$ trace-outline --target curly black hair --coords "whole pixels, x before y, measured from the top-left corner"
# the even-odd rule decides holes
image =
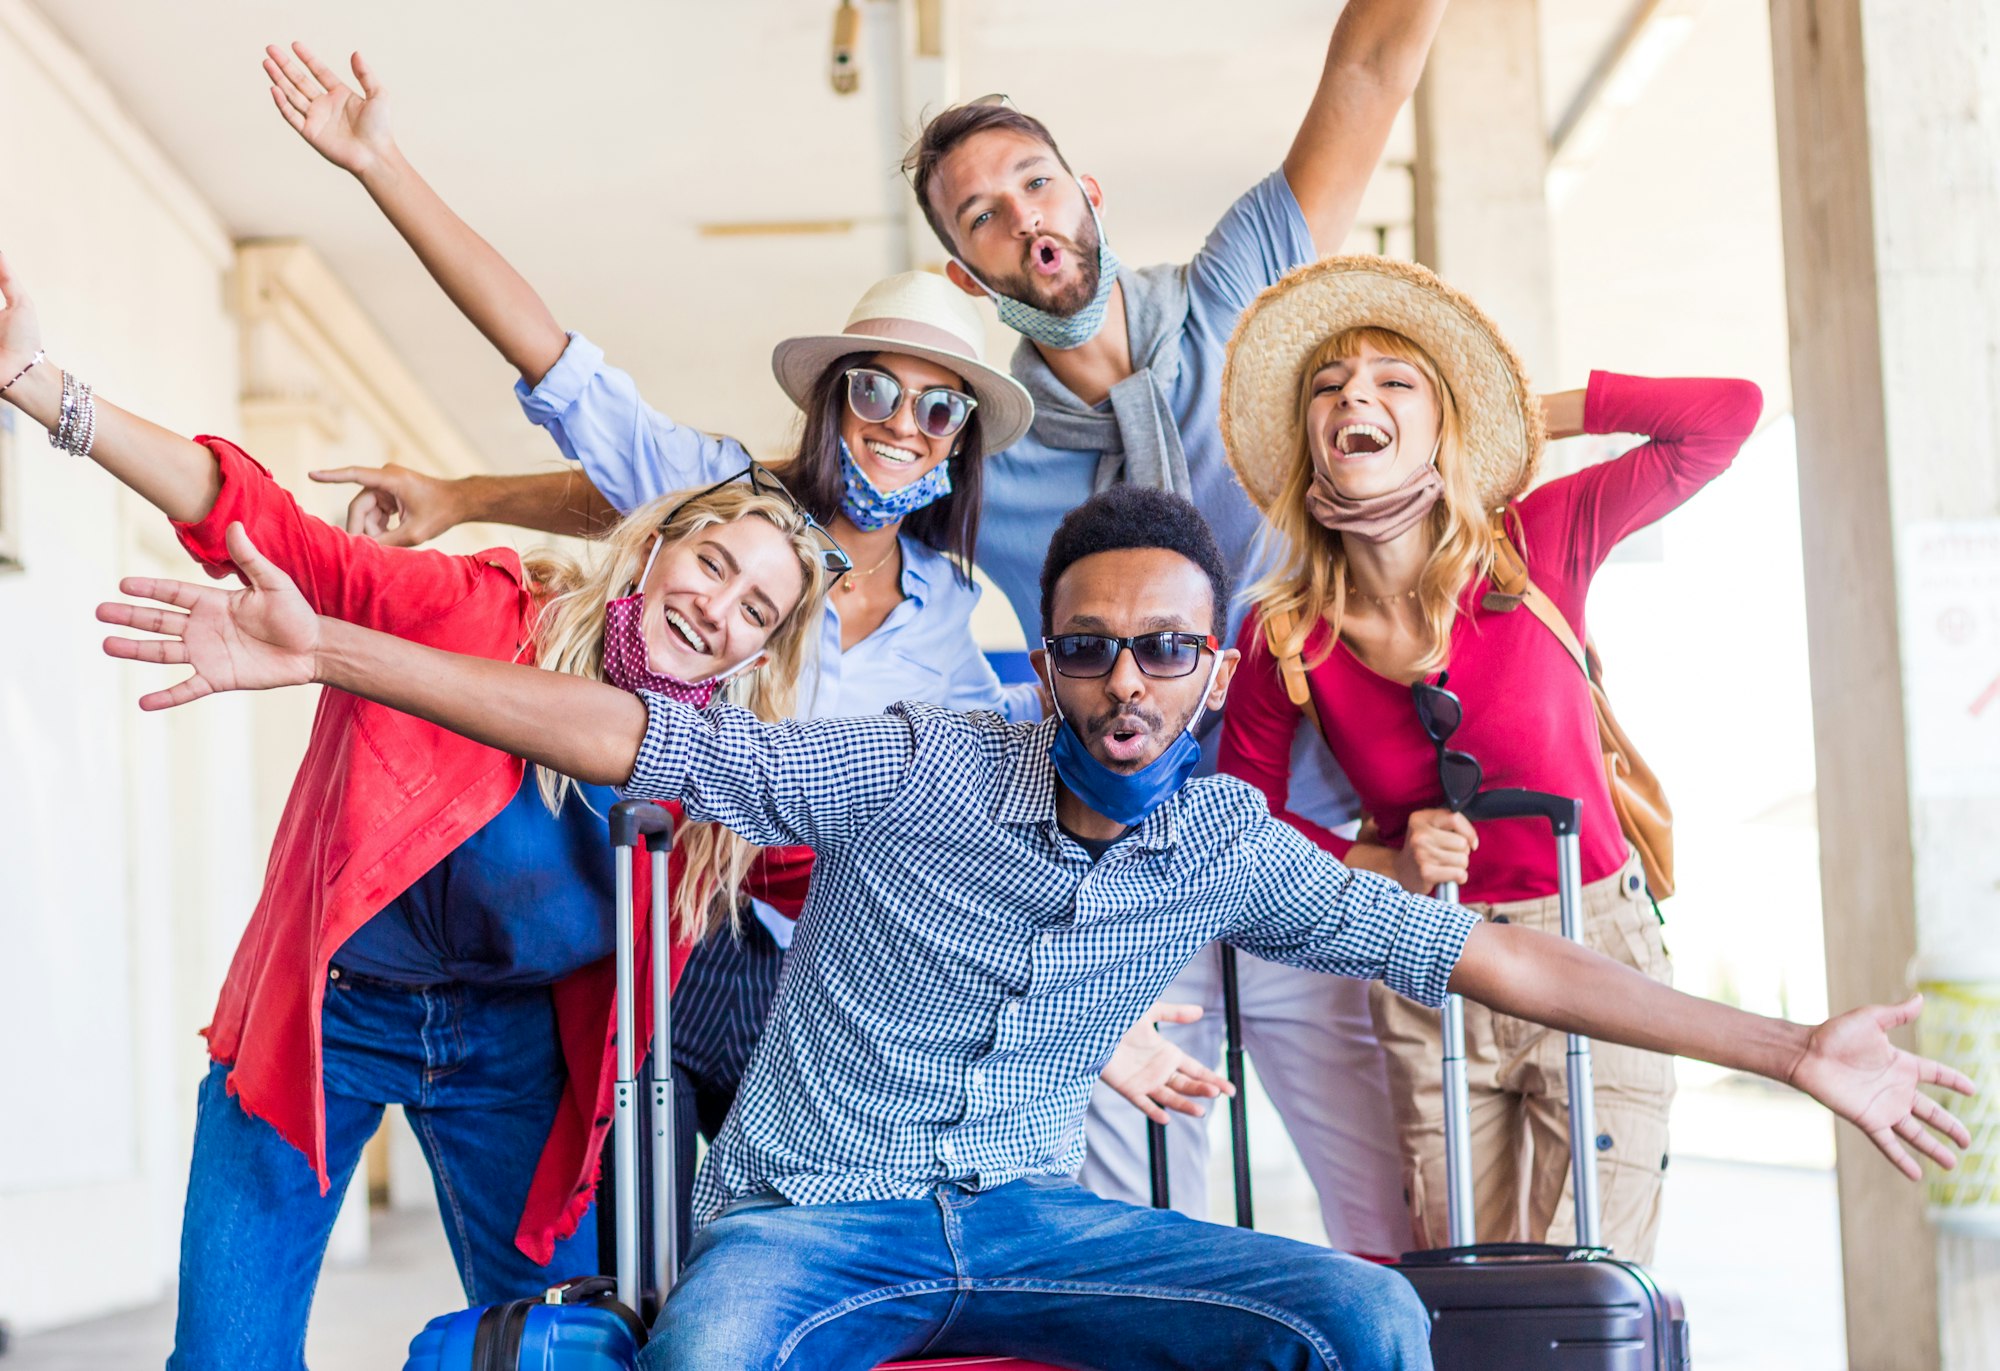
[[[1212,632],[1220,636],[1226,629],[1234,580],[1207,521],[1195,505],[1182,496],[1152,488],[1120,484],[1095,495],[1066,514],[1049,544],[1041,575],[1041,615],[1043,636],[1051,635],[1054,586],[1066,570],[1078,560],[1097,553],[1125,549],[1162,548],[1179,554],[1197,565],[1210,581],[1213,599]]]

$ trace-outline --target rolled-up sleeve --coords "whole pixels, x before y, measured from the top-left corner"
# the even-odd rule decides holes
[[[1411,894],[1387,877],[1348,868],[1281,821],[1269,817],[1249,835],[1257,874],[1243,912],[1225,935],[1227,940],[1266,960],[1337,975],[1381,980],[1404,997],[1434,1007],[1444,1002],[1449,980],[1478,915],[1462,907]]]
[[[602,349],[580,334],[572,334],[562,356],[534,388],[515,382],[515,394],[527,419],[549,432],[566,456],[582,465],[587,477],[605,499],[625,514],[669,492],[714,483],[743,470],[750,456],[737,440],[710,434],[675,422],[646,403],[631,375],[607,363]]]
[[[649,716],[631,776],[618,792],[625,799],[680,799],[689,820],[720,823],[748,841],[764,846],[796,845],[821,849],[845,841],[889,805],[908,777],[914,745],[910,723],[897,711],[874,716],[767,723],[742,708],[720,704],[701,711],[659,695],[641,692]]]

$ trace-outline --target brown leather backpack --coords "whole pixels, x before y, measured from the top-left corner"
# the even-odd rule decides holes
[[[1639,855],[1653,899],[1665,899],[1673,893],[1672,811],[1659,781],[1618,723],[1602,684],[1602,666],[1592,643],[1581,643],[1557,606],[1533,583],[1504,513],[1495,513],[1492,524],[1495,562],[1484,607],[1504,612],[1524,606],[1555,635],[1582,672],[1591,692],[1608,786],[1621,831]],[[1303,709],[1324,737],[1300,656],[1280,654],[1279,639],[1290,636],[1292,621],[1288,614],[1266,617],[1266,641],[1277,660],[1290,700]]]

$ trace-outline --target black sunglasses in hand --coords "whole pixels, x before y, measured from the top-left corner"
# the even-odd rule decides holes
[[[1439,779],[1448,807],[1456,813],[1465,809],[1477,795],[1483,783],[1483,771],[1478,761],[1468,753],[1445,746],[1464,720],[1462,706],[1457,696],[1445,687],[1449,673],[1440,673],[1435,683],[1419,680],[1411,685],[1412,696],[1420,724],[1437,749]]]
[[[820,522],[802,506],[781,480],[765,466],[753,461],[746,468],[689,495],[670,510],[660,522],[663,529],[687,505],[737,481],[747,479],[756,492],[775,496],[784,500],[803,522],[822,541],[821,560],[826,573],[836,578],[852,570],[852,560]]]

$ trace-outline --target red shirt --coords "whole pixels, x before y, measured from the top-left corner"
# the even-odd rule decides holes
[[[331,957],[354,931],[509,804],[523,780],[524,762],[407,715],[330,688],[322,692],[303,760],[280,819],[260,897],[231,963],[207,1037],[213,1059],[231,1065],[227,1086],[243,1107],[304,1153],[327,1191],[319,1015]],[[235,572],[223,543],[228,524],[241,521],[263,554],[290,575],[317,612],[443,649],[493,659],[532,662],[533,594],[515,552],[497,548],[469,556],[386,547],[308,516],[256,461],[223,439],[203,437],[221,466],[221,494],[206,519],[174,526],[184,547],[210,571]],[[555,1240],[572,1234],[592,1199],[597,1158],[612,1116],[614,967],[607,957],[551,987],[569,1081],[517,1226],[517,1246],[538,1263],[550,1261]],[[639,966],[650,956],[650,863],[641,861],[635,879]],[[751,883],[774,902],[799,893],[804,881],[788,868],[785,881]],[[651,1035],[651,999],[639,996],[637,1028],[642,1041]],[[677,980],[688,949],[673,951],[672,972]]]
[[[1727,467],[1754,428],[1762,403],[1757,386],[1740,380],[1655,380],[1594,372],[1584,406],[1587,432],[1649,434],[1651,440],[1610,461],[1549,481],[1517,504],[1529,573],[1583,639],[1585,601],[1591,578],[1618,541],[1677,507]],[[1590,694],[1575,661],[1547,626],[1524,609],[1496,613],[1481,606],[1488,582],[1481,578],[1462,594],[1449,645],[1448,686],[1463,704],[1464,721],[1449,743],[1481,762],[1487,787],[1520,786],[1583,799],[1582,872],[1585,881],[1603,879],[1622,867],[1628,851],[1612,808]],[[1307,678],[1328,745],[1387,844],[1400,846],[1413,810],[1443,807],[1434,747],[1418,723],[1408,685],[1381,677],[1339,642]],[[1273,811],[1331,852],[1344,857],[1352,843],[1289,810],[1289,757],[1304,710],[1291,703],[1254,612],[1238,637],[1243,658],[1228,699],[1218,767],[1262,789]],[[1499,902],[1548,896],[1555,886],[1555,845],[1546,825],[1533,819],[1484,822],[1461,894],[1467,901]],[[1325,624],[1306,640],[1306,661],[1325,646]]]

